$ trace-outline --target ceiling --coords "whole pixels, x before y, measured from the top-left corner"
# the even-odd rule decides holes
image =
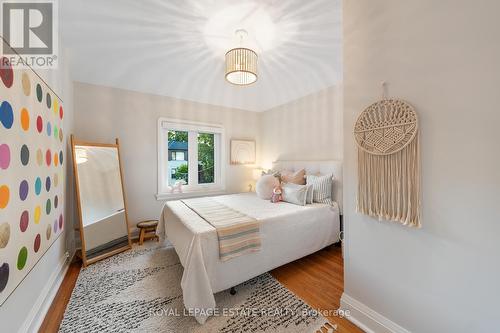
[[[256,111],[263,111],[339,83],[342,74],[341,51],[341,0],[261,0],[255,1],[199,0],[66,0],[60,2],[63,45],[72,49],[71,68],[74,80],[89,83],[178,98],[205,103]],[[247,30],[249,35],[242,45],[256,50],[259,56],[258,69],[259,79],[254,85],[237,88],[224,80],[224,55],[227,50],[241,45],[233,32],[240,28]]]

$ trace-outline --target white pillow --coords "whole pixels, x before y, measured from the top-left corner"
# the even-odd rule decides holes
[[[282,183],[282,200],[286,202],[302,206],[306,205],[306,200],[308,189],[307,185],[300,185],[292,183]]]
[[[270,200],[272,196],[274,188],[280,185],[278,178],[272,175],[264,175],[257,181],[256,186],[256,192],[259,198],[267,200]]]
[[[313,202],[313,196],[314,190],[312,185],[310,184],[308,185],[306,185],[307,190],[306,197],[306,204],[312,204]]]
[[[332,194],[333,178],[333,174],[328,175],[317,176],[313,175],[306,175],[306,185],[312,185],[313,189],[313,201],[315,202],[333,205]]]

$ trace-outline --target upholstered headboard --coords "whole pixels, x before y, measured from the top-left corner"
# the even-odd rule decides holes
[[[332,173],[334,176],[333,188],[332,192],[334,201],[338,203],[340,210],[341,215],[343,211],[342,198],[343,200],[342,187],[342,162],[337,160],[313,161],[302,161],[298,160],[296,161],[279,161],[273,162],[273,170],[287,170],[296,171],[302,169],[306,169],[306,174],[328,174]]]

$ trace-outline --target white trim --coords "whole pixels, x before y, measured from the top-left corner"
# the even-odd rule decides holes
[[[38,297],[18,332],[38,332],[40,327],[43,322],[48,311],[61,285],[68,270],[70,261],[68,256],[64,256],[56,268]]]
[[[224,127],[220,124],[216,124],[200,122],[190,121],[180,119],[160,117],[159,122],[160,127],[164,127],[164,128],[184,131],[189,130],[200,131],[213,131],[214,127],[221,131],[217,133],[221,133],[224,131]],[[168,126],[168,128],[163,126],[163,123],[170,124],[175,124],[174,127]]]
[[[157,194],[156,197],[157,201],[172,200],[191,198],[209,196],[222,195],[227,193],[223,190],[215,190],[213,191],[195,191],[179,193],[169,193]]]
[[[350,315],[345,317],[350,321],[366,332],[369,333],[411,333],[410,331],[402,327],[370,308],[364,304],[348,295],[344,292],[341,297],[340,303],[341,309],[350,311]]]
[[[225,170],[226,161],[225,128],[220,124],[214,124],[190,121],[178,119],[160,117],[158,120],[158,132],[157,151],[158,155],[157,164],[157,200],[161,200],[194,196],[210,195],[211,192],[224,192],[226,188]],[[183,186],[183,193],[170,194],[164,184],[166,184],[165,174],[161,171],[166,168],[165,161],[169,159],[165,154],[165,150],[161,149],[166,139],[164,129],[168,129],[172,130],[176,130],[192,132],[203,132],[219,134],[215,136],[215,150],[214,155],[215,161],[216,168],[214,176],[215,184],[199,184]],[[190,179],[197,179],[197,167],[194,163],[193,159],[188,157],[190,174]],[[190,134],[189,150],[197,154],[197,145],[192,142],[193,138]]]

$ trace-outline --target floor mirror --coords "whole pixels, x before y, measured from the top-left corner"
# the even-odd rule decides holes
[[[118,138],[114,144],[91,143],[77,140],[74,136],[71,136],[76,196],[80,223],[79,227],[82,247],[81,255],[84,267],[95,262],[131,248],[131,244],[123,180],[119,143]]]

